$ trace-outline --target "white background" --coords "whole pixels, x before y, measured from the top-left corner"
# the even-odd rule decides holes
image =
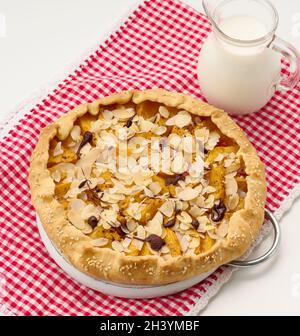
[[[58,72],[64,69],[65,65],[74,60],[98,41],[101,36],[114,27],[136,2],[135,0],[25,0],[0,0],[0,22],[3,13],[6,19],[6,37],[2,37],[4,31],[0,32],[0,121],[9,113],[10,109],[42,84],[50,79]],[[300,252],[300,200],[298,199],[288,214],[282,219],[281,224],[283,237],[279,254],[276,258],[264,265],[255,268],[238,271],[209,304],[202,314],[207,315],[300,314],[300,264],[299,260]],[[293,43],[300,49],[300,0],[273,0],[280,14],[280,25],[278,31],[278,35]],[[198,10],[202,10],[201,0],[184,0]],[[0,30],[3,25],[3,19],[0,23]]]

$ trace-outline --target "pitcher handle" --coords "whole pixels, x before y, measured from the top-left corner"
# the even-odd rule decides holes
[[[280,53],[285,59],[287,59],[290,65],[290,75],[286,76],[282,75],[281,80],[277,86],[276,89],[283,91],[287,91],[288,90],[293,89],[298,82],[300,78],[300,55],[296,48],[291,44],[282,39],[275,35],[274,38],[268,47],[275,51]]]

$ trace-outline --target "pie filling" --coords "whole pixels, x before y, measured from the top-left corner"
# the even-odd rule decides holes
[[[210,118],[196,116],[185,111],[148,101],[138,104],[129,103],[122,105],[117,104],[102,107],[98,115],[94,116],[88,113],[77,119],[68,137],[62,141],[55,137],[50,143],[48,167],[55,185],[55,197],[64,208],[68,221],[84,234],[90,237],[93,245],[98,248],[109,248],[129,256],[158,255],[167,260],[175,256],[186,255],[196,255],[208,251],[217,241],[226,238],[230,216],[243,207],[247,189],[246,176],[242,159],[238,152],[239,147],[233,140],[223,135]]]

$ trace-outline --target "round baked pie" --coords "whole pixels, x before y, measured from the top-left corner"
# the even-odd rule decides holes
[[[39,141],[33,154],[29,177],[32,194],[32,201],[45,230],[58,249],[77,269],[95,277],[119,283],[157,285],[183,280],[208,271],[239,257],[248,249],[258,233],[263,222],[266,191],[264,167],[255,150],[242,131],[225,112],[189,96],[160,89],[141,91],[126,91],[102,98],[90,104],[82,104],[42,130]]]

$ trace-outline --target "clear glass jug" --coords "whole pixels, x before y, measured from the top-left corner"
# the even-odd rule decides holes
[[[200,53],[198,68],[198,76],[201,90],[208,102],[233,114],[245,114],[257,111],[268,102],[276,90],[288,90],[294,87],[300,79],[300,56],[295,48],[275,35],[278,24],[278,13],[272,4],[266,0],[203,0],[203,7],[212,25],[212,31],[205,41]],[[281,61],[282,57],[286,58],[290,65],[289,76],[281,76]]]

